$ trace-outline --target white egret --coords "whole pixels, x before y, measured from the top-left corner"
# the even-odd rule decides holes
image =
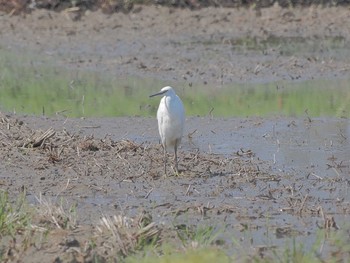
[[[167,150],[174,149],[174,156],[175,166],[176,172],[178,172],[177,149],[181,142],[182,137],[184,128],[185,116],[185,112],[182,101],[176,94],[172,87],[166,86],[157,93],[149,96],[151,97],[159,95],[163,96],[160,102],[157,113],[158,127],[162,145],[164,150],[164,170],[166,175]]]

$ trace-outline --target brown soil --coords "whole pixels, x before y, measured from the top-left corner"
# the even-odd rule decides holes
[[[60,11],[69,9],[73,9],[80,13],[89,10],[100,10],[108,15],[116,12],[122,12],[127,13],[133,10],[135,1],[119,0],[111,0],[107,1],[103,0],[87,1],[76,1],[54,0],[38,0],[34,1],[26,0],[0,0],[0,11],[10,13],[11,15],[25,13],[29,13],[34,10],[41,9],[45,9],[53,11]],[[136,1],[140,4],[146,5],[153,4],[161,6],[176,7],[195,9],[212,6],[215,7],[234,7],[239,8],[243,7],[247,8],[252,7],[257,9],[270,7],[274,5],[278,5],[285,8],[300,6],[298,7],[320,6],[324,7],[339,6],[346,6],[350,3],[349,0],[266,0],[188,0],[160,0],[154,1],[147,0],[143,1]]]
[[[134,218],[145,211],[150,214],[165,236],[172,237],[172,225],[195,225],[199,224],[226,225],[226,230],[222,237],[228,246],[233,235],[240,236],[241,231],[248,229],[254,232],[252,244],[242,239],[242,246],[253,246],[250,254],[264,242],[264,235],[272,229],[276,239],[293,236],[304,237],[316,233],[318,228],[337,229],[334,219],[339,220],[350,213],[349,197],[347,193],[349,168],[348,148],[344,148],[343,159],[333,160],[330,166],[340,172],[338,177],[324,180],[318,175],[310,175],[293,169],[279,170],[269,161],[254,154],[254,147],[246,148],[238,144],[226,155],[211,153],[211,136],[241,141],[253,139],[260,140],[263,123],[283,124],[283,129],[293,130],[294,126],[309,129],[310,125],[317,128],[321,123],[301,120],[228,119],[192,118],[187,119],[187,131],[180,154],[180,174],[164,177],[161,150],[159,146],[155,118],[70,119],[18,116],[2,114],[0,118],[0,179],[1,189],[8,191],[12,200],[25,191],[30,202],[37,203],[35,197],[41,194],[48,199],[64,198],[69,204],[77,202],[78,222],[72,231],[61,229],[50,235],[43,247],[18,248],[15,244],[2,241],[1,245],[6,248],[8,259],[30,262],[70,261],[74,257],[79,261],[88,261],[93,252],[106,256],[103,252],[86,249],[86,243],[97,230],[96,226],[102,216],[121,214]],[[344,46],[350,40],[349,13],[347,9],[337,8],[282,9],[276,6],[258,11],[250,9],[209,8],[196,11],[140,6],[128,14],[107,15],[89,11],[82,15],[69,10],[59,13],[38,10],[30,14],[11,17],[3,14],[0,18],[0,47],[6,51],[21,54],[29,53],[37,55],[37,62],[50,58],[61,67],[111,73],[120,76],[130,75],[178,82],[228,83],[234,81],[266,82],[280,80],[346,77],[350,69],[349,57],[321,44],[328,39],[341,38]],[[300,38],[317,43],[316,49],[286,55],[282,46],[268,47],[261,49],[242,49],[238,42],[254,40],[256,45],[271,37]],[[291,139],[281,132],[280,137],[286,141]],[[237,140],[235,131],[244,131]],[[192,140],[201,142],[199,147],[193,145]],[[271,224],[269,229],[265,228],[267,220]],[[346,144],[348,134],[342,134]],[[339,195],[332,195],[336,188]]]
[[[94,12],[87,11],[84,16],[78,16],[73,10],[58,13],[39,10],[29,15],[10,17],[2,15],[0,27],[1,39],[0,45],[4,50],[9,49],[16,53],[29,52],[37,57],[35,63],[52,58],[57,65],[75,69],[79,68],[100,71],[119,76],[136,76],[162,79],[172,82],[224,84],[234,82],[265,82],[281,80],[302,80],[318,78],[343,77],[347,76],[350,70],[347,50],[350,37],[349,27],[346,26],[350,16],[347,9],[338,7],[331,8],[283,9],[276,7],[264,9],[258,14],[252,9],[207,8],[196,11],[141,6],[128,15],[120,13],[108,16],[98,11]],[[288,47],[295,42],[300,45]]]

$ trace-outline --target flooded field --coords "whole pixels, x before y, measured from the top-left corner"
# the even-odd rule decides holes
[[[128,15],[108,16],[97,13],[89,14],[74,22],[66,15],[39,11],[25,18],[1,16],[0,63],[0,144],[0,206],[5,213],[0,213],[0,259],[5,261],[106,262],[122,261],[133,262],[145,257],[144,261],[159,262],[174,251],[180,254],[195,250],[209,260],[212,252],[217,261],[297,262],[348,261],[350,256],[349,239],[350,187],[350,89],[347,28],[343,26],[348,14],[332,9],[293,10],[293,20],[287,10],[273,8],[256,18],[253,10],[209,9],[195,11],[148,7]],[[186,128],[179,155],[180,172],[164,177],[162,153],[155,116],[159,100],[147,97],[165,85],[172,85],[183,100],[186,110]],[[247,16],[266,29],[250,26]],[[195,21],[199,27],[195,30],[187,26]],[[92,31],[96,33],[86,42]],[[238,27],[227,26],[234,22]]]

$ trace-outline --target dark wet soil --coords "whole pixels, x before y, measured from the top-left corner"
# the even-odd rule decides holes
[[[100,217],[121,214],[133,217],[145,210],[159,226],[210,224],[227,228],[221,237],[232,252],[232,235],[253,250],[268,243],[277,246],[280,239],[293,236],[310,247],[319,228],[336,229],[346,223],[345,219],[350,212],[349,179],[349,120],[323,120],[274,118],[224,119],[192,117],[187,118],[186,134],[180,153],[180,173],[164,177],[161,148],[159,144],[155,118],[68,119],[10,115],[3,112],[0,116],[0,188],[8,191],[12,199],[25,191],[29,200],[35,204],[35,196],[57,199],[61,197],[71,203],[77,203],[79,228],[74,233],[81,250],[87,233],[93,232]],[[166,80],[173,83],[201,83],[213,84],[235,82],[266,82],[284,79],[299,80],[318,78],[337,78],[347,76],[350,70],[349,57],[342,55],[350,38],[348,10],[337,8],[282,9],[277,6],[263,10],[258,14],[252,9],[209,8],[195,11],[143,6],[127,14],[106,15],[99,12],[88,11],[78,19],[72,10],[56,13],[41,10],[13,17],[4,14],[0,15],[0,49],[19,54],[29,53],[37,57],[36,64],[48,59],[65,68],[91,70],[123,76],[128,75]],[[258,142],[263,140],[269,145],[277,146],[289,144],[298,149],[307,149],[310,154],[327,151],[326,168],[315,171],[315,164],[311,160],[304,171],[292,163],[296,157],[281,159],[267,151],[257,150]],[[30,250],[17,257],[47,258],[48,262],[67,255],[64,242],[71,233],[63,231],[46,244],[47,250]],[[260,43],[271,37],[289,39],[300,38],[312,44],[312,49],[285,51],[283,45],[267,46]],[[325,123],[337,123],[341,126],[337,132],[322,135],[315,145],[308,147],[310,133],[319,133]],[[333,47],[326,39],[341,39],[342,46]],[[244,239],[241,234],[247,229],[253,233],[251,239]],[[327,168],[334,172],[332,176],[325,176]]]
[[[124,215],[134,218],[145,211],[156,224],[163,227],[163,234],[169,237],[176,226],[212,225],[223,231],[220,237],[229,253],[235,252],[232,235],[239,239],[242,246],[250,245],[253,249],[246,253],[251,254],[259,247],[279,245],[280,239],[293,237],[303,241],[307,250],[313,246],[318,228],[324,228],[334,231],[346,225],[350,207],[348,190],[350,166],[349,154],[350,148],[347,140],[349,123],[345,121],[339,131],[330,135],[334,140],[334,146],[314,146],[310,137],[297,133],[321,129],[324,121],[317,120],[279,119],[232,119],[188,118],[183,144],[179,154],[180,172],[177,176],[172,169],[166,178],[163,169],[162,149],[157,140],[156,123],[154,119],[147,118],[71,119],[0,115],[2,152],[0,165],[1,187],[15,197],[25,191],[30,202],[37,203],[38,196],[51,200],[63,198],[70,204],[77,204],[78,226],[73,237],[83,244],[96,229],[102,216]],[[281,145],[290,143],[291,147],[299,147],[299,154],[311,160],[298,165],[298,157],[292,155],[287,162],[274,162],[271,153],[259,150],[263,145],[262,140],[270,147],[275,147],[277,156]],[[47,246],[53,246],[51,242],[63,242],[73,232],[67,231],[57,237],[53,236]],[[33,252],[29,249],[26,253],[53,259],[49,251]],[[322,168],[323,160],[312,160],[312,156],[317,156],[327,149],[324,159],[328,168]],[[62,244],[53,256],[65,259],[67,255]],[[245,240],[247,231],[251,233],[251,239]],[[326,143],[327,138],[320,137]],[[336,142],[343,135],[342,141]]]
[[[134,10],[135,2],[123,0],[114,0],[106,1],[102,0],[90,1],[76,1],[54,0],[39,0],[35,1],[21,0],[13,0],[9,1],[5,0],[0,0],[0,11],[14,15],[24,13],[29,13],[37,9],[44,9],[58,12],[70,9],[75,10],[80,15],[87,10],[94,11],[99,10],[107,14],[111,14],[117,12],[127,13]],[[290,7],[301,7],[318,6],[322,7],[343,6],[349,5],[349,0],[310,0],[306,1],[296,0],[246,0],[242,1],[222,0],[200,0],[202,1],[194,0],[190,1],[178,0],[167,0],[151,1],[147,0],[145,1],[137,1],[138,4],[148,5],[152,4],[162,6],[181,8],[197,9],[210,6],[217,7],[253,8],[258,10],[261,8],[265,8],[277,5],[285,8]]]
[[[75,69],[79,68],[103,72],[119,76],[136,76],[161,79],[174,83],[207,83],[211,85],[217,85],[234,82],[266,82],[282,80],[303,80],[319,78],[347,77],[349,72],[349,44],[350,33],[347,24],[350,15],[347,9],[338,7],[328,8],[313,7],[302,9],[284,9],[277,6],[261,10],[261,15],[252,9],[208,8],[194,11],[157,7],[142,6],[128,14],[119,13],[107,16],[99,11],[94,12],[88,11],[76,21],[74,11],[67,11],[58,13],[38,10],[29,15],[23,15],[10,17],[4,13],[0,18],[1,49],[10,50],[16,53],[27,52],[35,56],[35,64],[52,59],[55,64],[67,68]]]

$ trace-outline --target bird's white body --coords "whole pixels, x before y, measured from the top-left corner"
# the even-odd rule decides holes
[[[180,144],[183,135],[185,119],[185,112],[182,101],[176,94],[172,87],[168,86],[161,89],[161,91],[155,94],[150,96],[151,97],[158,95],[164,95],[160,102],[159,107],[157,112],[158,128],[162,144],[164,148],[165,168],[165,174],[166,172],[166,151],[169,150],[174,149],[175,153],[174,157],[176,170],[178,170],[177,159],[177,149]]]
[[[158,127],[161,140],[162,144],[167,150],[174,149],[175,145],[178,146],[181,142],[183,134],[185,118],[185,114],[183,105],[181,100],[175,93],[172,88],[171,90],[164,94],[166,95],[161,99],[157,113]]]

